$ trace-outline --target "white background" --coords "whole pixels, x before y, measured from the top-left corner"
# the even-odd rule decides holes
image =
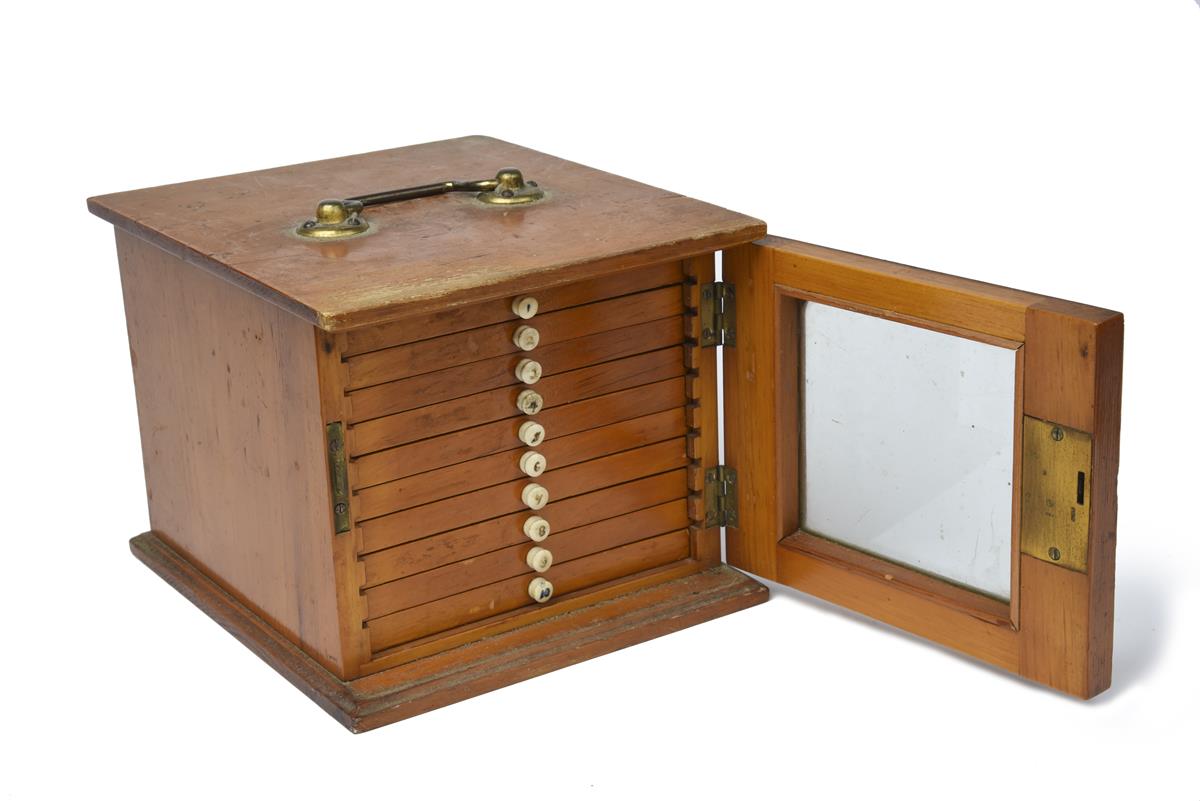
[[[4,540],[0,568],[2,679],[0,798],[508,798],[669,797],[1200,798],[1196,469],[1196,271],[1200,264],[1200,8],[1191,0],[955,2],[632,3],[291,3],[271,8],[212,0],[205,3],[9,4],[2,24],[3,140]],[[1122,310],[1127,317],[1114,689],[1088,704],[1072,700],[786,590],[760,607],[354,738],[130,556],[124,541],[147,527],[133,395],[111,230],[84,211],[85,196],[469,134],[483,132],[765,218],[777,234]]]

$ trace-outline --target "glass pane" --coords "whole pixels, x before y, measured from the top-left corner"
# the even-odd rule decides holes
[[[1010,595],[1016,350],[810,302],[802,304],[803,450],[802,527],[810,532],[1006,600]]]

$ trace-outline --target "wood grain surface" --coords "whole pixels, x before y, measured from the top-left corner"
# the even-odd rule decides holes
[[[393,380],[352,392],[348,396],[351,422],[359,422],[494,388],[518,385],[515,369],[524,358],[536,359],[545,376],[557,375],[599,363],[681,344],[683,340],[683,327],[678,317],[667,317],[536,348],[534,352],[520,352],[468,363],[405,379]]]
[[[448,564],[465,560],[508,546],[529,543],[521,527],[529,513],[523,511],[490,519],[429,537],[367,553],[363,558],[366,587]],[[553,500],[547,508],[552,512],[554,532],[562,532],[687,497],[686,470],[680,469],[593,491],[565,499]]]
[[[759,220],[492,138],[474,136],[241,174],[94,197],[87,202],[91,212],[195,265],[216,274],[326,330],[345,330],[533,291],[716,250],[764,235],[766,226]],[[434,182],[488,178],[504,167],[517,167],[547,190],[547,200],[525,207],[488,207],[468,195],[448,195],[368,209],[366,216],[378,229],[365,237],[334,243],[309,242],[292,236],[291,229],[313,214],[317,201]]]
[[[519,576],[371,620],[367,624],[373,650],[377,651],[431,634],[521,608],[536,606],[527,591],[530,576]],[[551,570],[546,576],[554,582],[556,594],[568,594],[648,569],[688,559],[690,545],[688,531],[676,531],[572,561]],[[551,609],[553,598],[544,605]]]
[[[513,299],[532,295],[537,301],[540,314],[678,283],[682,272],[680,262],[673,261],[622,272],[618,281],[606,276],[578,281],[533,292],[519,291],[511,298],[505,297],[467,305],[442,308],[427,313],[410,315],[394,322],[359,328],[344,333],[343,355],[348,357],[388,347],[409,343],[514,319],[511,303]]]
[[[356,486],[363,487],[511,449],[518,440],[518,430],[527,418],[521,416],[469,428],[359,457],[352,461],[352,467],[357,473]],[[549,408],[540,413],[537,421],[545,427],[549,437],[564,436],[584,430],[683,405],[684,401],[684,378],[678,377],[584,400],[564,406]]]
[[[568,603],[538,610],[544,614],[528,625],[498,631],[451,650],[441,650],[388,667],[383,659],[370,674],[354,681],[340,681],[315,660],[193,566],[153,532],[134,537],[130,545],[135,556],[349,730],[356,732],[368,730],[674,631],[766,601],[767,589],[740,573],[723,566],[641,586],[635,579],[604,594],[600,601],[579,606]]]
[[[1117,474],[1123,322],[1114,312],[770,236],[759,243],[734,248],[725,254],[725,276],[737,287],[738,345],[725,349],[726,461],[738,471],[741,525],[726,532],[729,563],[797,588],[1071,694],[1089,698],[1109,685],[1111,672]],[[1012,603],[970,598],[967,591],[831,545],[800,530],[800,457],[798,304],[814,297],[857,311],[1018,349],[1014,436],[1016,453],[1020,454],[1020,415],[1032,415],[1093,434],[1092,505],[1086,575],[1018,553],[1019,530],[1014,542]],[[1019,468],[1014,473],[1014,507],[1020,520]]]
[[[136,390],[151,524],[171,545],[328,668],[340,673],[345,667],[336,595],[328,480],[314,327],[120,230],[117,241]]]
[[[1055,299],[1046,299],[1030,306],[1027,315],[1025,414],[1092,434],[1090,513],[1086,574],[1027,555],[1021,556],[1021,674],[1086,699],[1111,685],[1117,512],[1117,475],[1119,452],[1124,320],[1120,313]]]

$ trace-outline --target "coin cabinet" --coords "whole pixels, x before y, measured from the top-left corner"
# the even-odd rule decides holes
[[[493,139],[468,138],[92,198],[90,210],[115,225],[138,406],[152,531],[132,539],[134,554],[347,727],[365,730],[760,603],[767,590],[747,573],[782,582],[1070,693],[1091,697],[1109,684],[1122,318],[1115,313],[775,238],[756,219]],[[912,403],[862,404],[861,398],[925,387],[926,373],[939,389]],[[718,408],[718,352],[724,360],[725,408]],[[936,459],[905,443],[905,436],[926,439]],[[725,460],[718,459],[718,421],[724,416]],[[955,462],[955,479],[931,467]]]

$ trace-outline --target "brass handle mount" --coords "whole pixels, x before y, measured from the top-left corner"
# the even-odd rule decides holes
[[[341,199],[324,199],[318,203],[314,217],[303,222],[294,230],[297,235],[307,238],[324,240],[349,238],[367,233],[372,227],[362,214],[366,207],[375,206],[457,192],[474,192],[477,201],[488,205],[509,206],[529,204],[545,198],[545,192],[533,181],[526,181],[519,169],[507,168],[498,172],[495,178],[472,181],[447,181],[368,194]]]

